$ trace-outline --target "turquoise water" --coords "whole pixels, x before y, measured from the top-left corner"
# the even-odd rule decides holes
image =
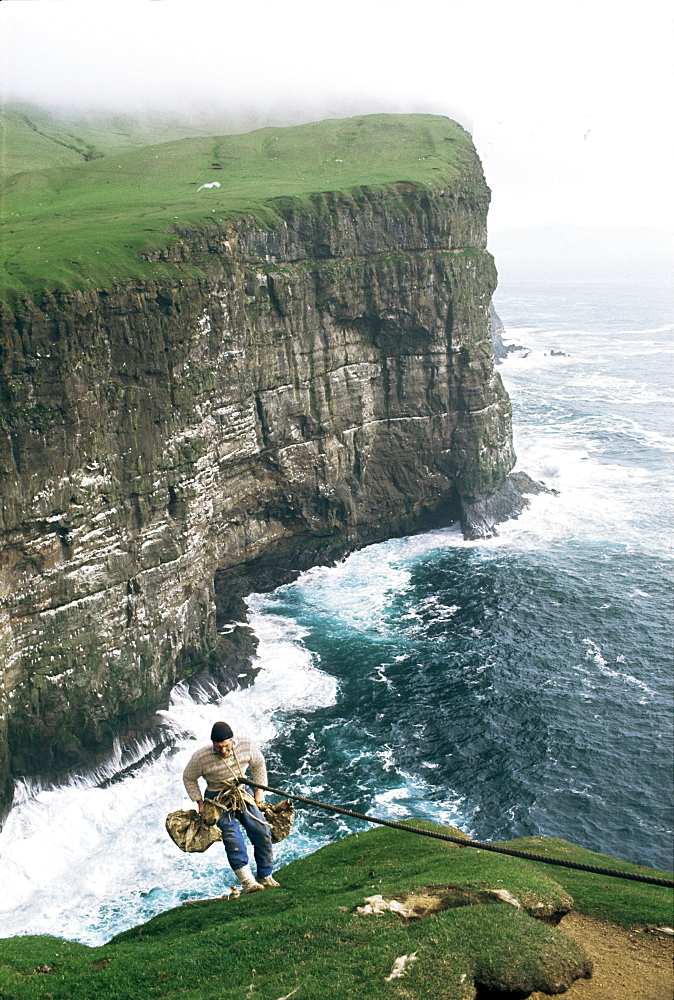
[[[457,825],[478,839],[491,840],[534,834],[557,836],[643,864],[672,868],[671,578],[672,342],[670,291],[660,286],[520,283],[499,292],[497,305],[511,343],[522,345],[500,368],[513,403],[518,466],[560,493],[535,497],[522,518],[502,526],[496,539],[468,543],[452,528],[369,547],[332,568],[317,568],[270,594],[250,597],[250,620],[260,637],[260,673],[252,688],[217,700],[211,690],[195,700],[179,687],[164,718],[174,745],[121,781],[104,780],[153,747],[149,744],[121,750],[106,770],[59,789],[23,785],[0,840],[0,935],[42,931],[97,943],[185,899],[221,894],[232,881],[218,845],[202,856],[181,856],[163,833],[164,814],[185,803],[179,774],[218,717],[264,744],[272,784],[389,818],[424,817]],[[280,865],[364,824],[302,809],[293,836],[278,847]]]

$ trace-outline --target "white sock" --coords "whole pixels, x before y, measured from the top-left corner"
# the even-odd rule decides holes
[[[244,867],[234,871],[234,873],[243,887],[255,883],[255,879],[253,876],[249,865],[245,865]]]

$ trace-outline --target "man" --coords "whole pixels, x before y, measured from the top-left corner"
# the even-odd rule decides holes
[[[229,811],[223,811],[217,823],[220,830],[229,862],[245,893],[262,890],[279,884],[273,877],[273,854],[270,828],[259,808],[264,802],[264,794],[261,789],[255,789],[254,800],[243,786],[237,786],[242,794],[235,793],[236,801],[229,800]],[[265,761],[258,747],[246,738],[234,739],[231,727],[222,720],[212,725],[211,744],[197,751],[189,761],[183,775],[184,784],[189,797],[196,802],[199,813],[203,812],[204,804],[198,780],[203,777],[206,781],[205,799],[217,799],[219,793],[225,802],[234,782],[251,766],[253,782],[267,785],[267,774]],[[253,845],[257,871],[257,880],[251,873],[243,829]]]

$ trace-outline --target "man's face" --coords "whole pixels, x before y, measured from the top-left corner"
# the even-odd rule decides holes
[[[229,756],[232,752],[232,738],[226,740],[217,742],[213,741],[213,748],[216,753],[224,757]]]

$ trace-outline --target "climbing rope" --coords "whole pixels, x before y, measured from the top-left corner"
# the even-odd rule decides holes
[[[244,781],[247,785],[300,802],[307,805],[354,818],[404,831],[410,833],[453,843],[461,847],[470,847],[567,868],[578,870],[645,883],[669,887],[674,887],[674,880],[648,876],[574,862],[557,858],[552,858],[450,835],[417,828],[404,824],[320,802],[316,800],[293,794],[246,779],[238,778],[239,782]]]

